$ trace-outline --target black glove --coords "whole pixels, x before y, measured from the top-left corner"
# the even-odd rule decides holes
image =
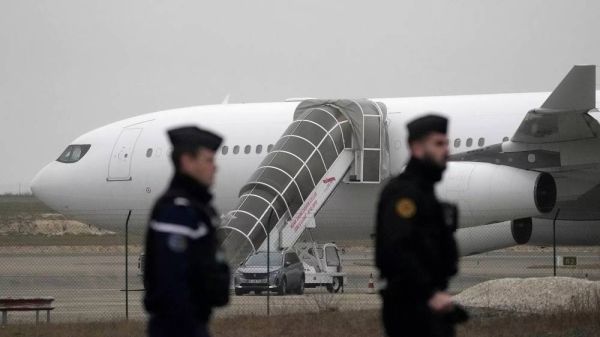
[[[204,287],[205,291],[205,296],[207,296],[208,302],[212,307],[221,307],[227,305],[229,301],[230,287],[231,276],[230,273],[230,269],[228,265],[225,261],[224,254],[217,252],[215,259],[206,271],[204,281],[206,282]]]
[[[456,205],[448,203],[442,202],[441,204],[443,209],[444,219],[445,224],[454,232],[457,230],[458,226],[458,220],[459,216],[458,212],[458,208]]]

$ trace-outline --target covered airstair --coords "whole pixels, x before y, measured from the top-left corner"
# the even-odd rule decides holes
[[[386,124],[387,112],[384,104],[365,99],[350,99],[329,100],[309,99],[301,102],[295,110],[292,122],[241,190],[236,208],[224,215],[221,230],[224,235],[223,245],[231,263],[238,263],[255,251],[268,249],[274,251],[292,247],[305,230],[318,227],[315,217],[340,183],[378,183],[389,175],[389,150]]]

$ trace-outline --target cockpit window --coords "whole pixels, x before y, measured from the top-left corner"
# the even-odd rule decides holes
[[[78,161],[85,156],[85,154],[90,150],[91,145],[69,145],[66,149],[60,156],[57,161],[64,163],[74,163]]]

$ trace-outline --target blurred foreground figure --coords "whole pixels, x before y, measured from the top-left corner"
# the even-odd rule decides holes
[[[146,256],[144,274],[144,283],[146,291],[144,305],[150,316],[148,331],[150,337],[200,337],[209,336],[207,325],[213,308],[227,304],[229,297],[229,269],[224,260],[224,255],[218,251],[216,228],[219,222],[214,209],[210,203],[212,197],[208,188],[213,184],[216,168],[214,161],[215,152],[222,142],[221,137],[195,127],[184,127],[169,131],[168,135],[173,145],[172,159],[175,167],[175,174],[167,191],[158,200],[152,211],[146,239]]]
[[[447,132],[447,119],[439,116],[430,115],[416,119],[408,124],[411,158],[403,173],[391,180],[383,190],[378,205],[376,225],[376,264],[380,271],[381,277],[387,281],[387,288],[381,291],[383,302],[383,322],[388,336],[417,336],[421,337],[436,336],[454,336],[454,323],[467,319],[465,311],[454,305],[449,294],[445,292],[450,278],[456,274],[458,255],[454,235],[457,224],[457,210],[455,206],[439,202],[434,192],[434,184],[441,180],[449,154]]]

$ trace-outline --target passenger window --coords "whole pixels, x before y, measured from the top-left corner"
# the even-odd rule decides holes
[[[239,152],[240,148],[237,144],[236,146],[234,146],[233,150],[233,154],[236,154],[236,156]]]
[[[146,153],[147,158],[150,158],[152,156],[153,150],[152,148],[149,148]]]
[[[85,156],[85,154],[90,150],[91,145],[69,145],[63,152],[57,160],[58,161],[64,163],[74,163],[78,161]]]
[[[509,137],[504,137],[502,141],[504,142],[509,141]]]
[[[156,152],[156,157],[160,157],[162,153],[162,149],[160,148],[158,148]]]
[[[249,145],[245,146],[244,152],[245,154],[249,154],[251,151],[251,147],[252,146]]]
[[[267,153],[270,153],[272,151],[273,145],[271,144],[269,145],[268,145],[267,149]]]
[[[227,155],[228,151],[228,146],[223,146],[222,149],[222,151],[221,151],[223,155]]]
[[[483,147],[485,143],[485,139],[484,138],[480,138],[478,141],[478,145],[479,147]]]
[[[460,147],[461,141],[458,137],[457,139],[455,139],[454,143],[454,147],[456,148]]]
[[[262,152],[262,145],[257,145],[256,149],[256,153],[259,154]]]
[[[468,138],[466,142],[466,146],[469,147],[471,147],[473,142],[472,138]]]

